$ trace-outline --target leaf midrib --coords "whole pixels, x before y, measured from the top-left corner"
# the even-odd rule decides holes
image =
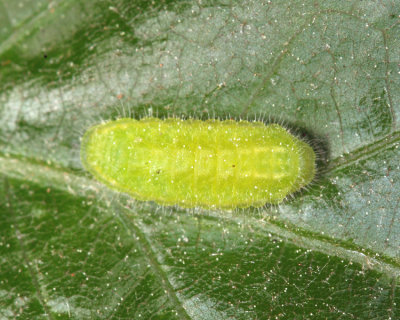
[[[283,239],[289,240],[302,248],[316,250],[328,255],[342,258],[365,265],[379,272],[385,273],[390,277],[400,277],[400,262],[389,256],[356,245],[347,241],[336,239],[295,226],[285,221],[274,220],[264,221],[256,220],[253,224],[253,228],[260,234],[270,233]],[[101,201],[116,201],[115,192],[110,190],[103,185],[79,172],[33,159],[14,157],[0,153],[0,173],[7,177],[47,186],[76,196],[93,197],[93,194],[102,193]],[[156,256],[151,248],[151,244],[139,227],[127,219],[124,214],[119,216],[124,225],[140,239],[139,244],[143,252],[149,258],[149,263],[160,278],[169,286],[164,289],[175,303],[180,299],[172,296],[173,288],[166,275],[157,262]],[[396,133],[387,138],[381,140],[375,148],[369,150],[374,153],[391,147],[400,140],[400,133]],[[230,223],[237,224],[241,217],[220,217]],[[333,161],[339,168],[345,164],[340,159]],[[362,156],[353,156],[351,161],[356,161]],[[186,312],[182,309],[182,318],[187,317]],[[361,151],[353,155],[361,154],[365,157],[365,152]],[[122,212],[128,210],[121,205]],[[253,219],[246,219],[248,223]],[[330,171],[334,171],[331,166]],[[202,214],[203,218],[207,216]]]

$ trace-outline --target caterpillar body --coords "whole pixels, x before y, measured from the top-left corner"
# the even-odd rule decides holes
[[[125,118],[93,126],[87,130],[83,137],[81,147],[81,160],[84,167],[97,179],[113,189],[127,193],[136,199],[147,201],[151,200],[163,205],[176,205],[189,208],[193,207],[229,209],[263,206],[267,203],[276,204],[282,202],[287,195],[299,190],[313,180],[315,173],[315,153],[309,145],[291,134],[284,128],[277,124],[265,125],[261,122],[255,122],[213,119],[205,121],[191,119],[185,120],[174,118],[163,120],[155,118],[146,118],[139,120]]]

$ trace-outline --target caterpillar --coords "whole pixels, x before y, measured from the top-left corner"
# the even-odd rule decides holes
[[[277,204],[281,202],[289,195],[299,190],[311,182],[315,175],[315,154],[311,146],[291,134],[284,128],[277,124],[266,125],[261,122],[210,119],[206,121],[191,119],[168,118],[164,120],[149,117],[138,120],[125,118],[92,126],[84,134],[81,145],[81,161],[85,169],[110,188],[126,193],[139,200],[156,202],[162,205],[176,205],[186,208],[194,207],[228,209],[264,206],[266,203]]]

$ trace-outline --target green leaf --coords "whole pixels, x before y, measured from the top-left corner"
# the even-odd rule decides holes
[[[400,318],[400,131],[399,21],[400,3],[394,0],[372,1],[132,1],[124,0],[52,1],[38,0],[14,1],[0,0],[0,319],[9,319],[395,319]],[[320,155],[319,174],[312,187],[279,206],[266,206],[262,209],[226,211],[185,210],[175,207],[163,207],[151,202],[139,202],[105,188],[83,170],[79,158],[80,138],[89,125],[126,115],[139,118],[149,114],[157,117],[176,116],[264,119],[282,122],[313,144]]]

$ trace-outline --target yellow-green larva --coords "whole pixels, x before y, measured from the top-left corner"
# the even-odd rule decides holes
[[[313,180],[315,173],[315,154],[312,148],[306,143],[292,135],[284,128],[276,124],[266,126],[261,122],[207,120],[209,121],[194,120],[145,118],[140,120],[122,119],[93,126],[84,134],[81,146],[81,159],[83,166],[97,178],[111,188],[129,194],[136,199],[148,201],[152,200],[163,205],[177,205],[184,207],[218,208],[225,209],[253,207],[260,207],[267,203],[276,204],[281,202],[287,195],[299,190]]]

